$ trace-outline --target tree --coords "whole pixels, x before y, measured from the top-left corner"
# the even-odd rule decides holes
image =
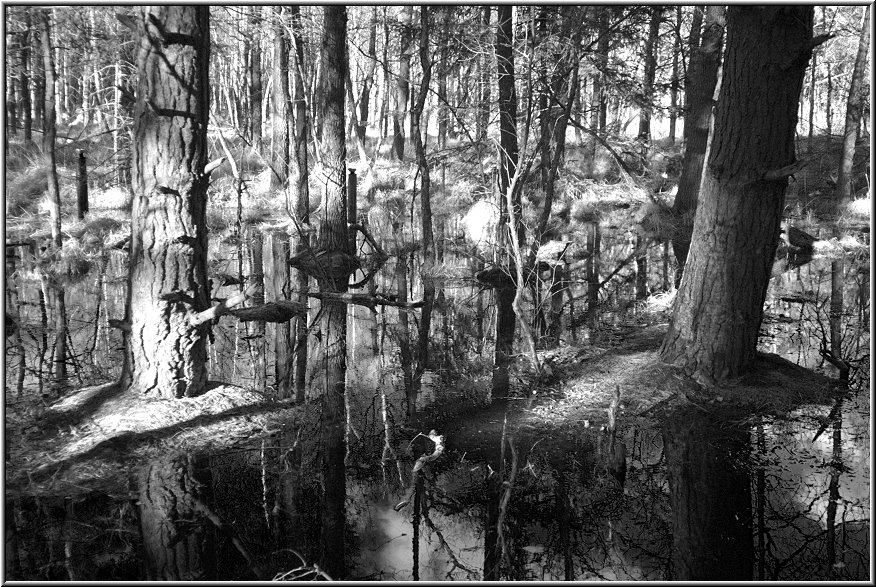
[[[844,205],[850,202],[852,195],[852,170],[856,139],[868,93],[865,81],[865,72],[869,50],[871,7],[868,3],[865,9],[865,13],[860,34],[857,54],[850,84],[846,113],[843,146],[836,187],[836,200],[839,205]]]
[[[333,578],[340,578],[344,574],[345,478],[344,464],[345,452],[345,420],[347,309],[343,302],[323,300],[321,329],[323,338],[325,389],[321,397],[321,441],[324,502],[322,513],[321,565]],[[346,46],[347,13],[344,6],[324,6],[324,35],[321,52],[323,74],[321,116],[323,123],[322,153],[324,170],[323,216],[317,240],[317,250],[327,258],[343,258],[350,253],[347,225],[345,106],[345,82],[348,66]],[[321,292],[346,292],[351,271],[349,264],[331,263],[317,280]]]
[[[690,245],[690,240],[708,144],[710,126],[712,117],[713,97],[718,77],[724,29],[724,17],[725,7],[710,5],[705,10],[705,28],[702,32],[702,44],[699,43],[699,22],[695,22],[696,36],[692,28],[690,39],[690,58],[685,81],[685,109],[683,134],[685,147],[682,169],[672,211],[678,225],[673,236],[673,248],[678,264],[676,272],[676,286],[680,283]],[[701,13],[702,7],[693,7],[697,14]]]
[[[289,6],[293,29],[294,58],[293,73],[294,103],[293,107],[294,127],[290,131],[293,152],[290,157],[289,196],[287,200],[287,209],[291,208],[294,201],[295,214],[302,227],[309,226],[309,175],[307,142],[310,129],[304,82],[304,44],[300,8],[296,5]],[[307,361],[307,315],[300,315],[296,321],[295,333],[296,341],[295,393],[297,401],[304,401]],[[297,271],[294,279],[299,296],[298,302],[307,303],[308,275],[302,271]],[[310,248],[309,236],[306,231],[300,231],[295,240],[294,254],[301,254]]]
[[[399,20],[401,41],[400,42],[400,51],[399,68],[396,85],[396,106],[393,119],[394,135],[392,149],[393,156],[400,161],[404,159],[404,146],[405,142],[404,127],[405,114],[408,109],[409,96],[410,92],[409,84],[412,38],[413,5],[409,5],[403,8]]]
[[[662,360],[679,365],[700,382],[710,384],[739,375],[754,359],[764,300],[779,237],[779,228],[788,178],[795,170],[794,143],[799,95],[812,47],[813,7],[786,6],[755,7],[732,6],[727,14],[727,46],[722,86],[715,117],[714,137],[695,220],[690,255],[661,352]]]
[[[206,324],[193,325],[192,316],[208,308],[206,198],[208,178],[204,173],[207,156],[207,129],[209,110],[208,68],[210,47],[208,6],[143,6],[137,14],[137,58],[139,79],[134,125],[132,183],[134,191],[127,314],[130,331],[126,338],[130,363],[123,377],[137,392],[168,399],[195,396],[206,390]]]
[[[511,191],[518,160],[518,149],[516,123],[517,109],[514,70],[512,7],[508,5],[501,5],[497,7],[496,51],[498,74],[498,92],[500,125],[499,182],[499,192],[501,200],[502,218],[499,231],[505,230],[504,225],[509,224],[517,228],[518,243],[522,245],[523,230],[520,222],[521,212],[519,189],[509,198],[505,196]],[[494,397],[500,397],[507,394],[509,387],[508,369],[512,358],[516,321],[513,305],[517,289],[510,277],[495,288],[497,312],[494,366],[492,381],[492,392]],[[508,200],[513,200],[512,204],[508,205]]]
[[[262,104],[263,94],[261,68],[261,38],[260,29],[263,23],[259,17],[260,7],[252,4],[249,8],[250,12],[250,23],[252,38],[248,60],[248,79],[252,132],[252,144],[257,151],[261,151],[262,141]]]
[[[654,86],[657,62],[657,43],[658,39],[663,7],[659,6],[652,6],[649,30],[644,49],[644,57],[645,61],[642,96],[642,103],[639,124],[638,139],[641,144],[642,161],[646,160],[651,138],[651,118],[654,100]]]
[[[62,245],[61,226],[61,207],[56,158],[56,131],[55,84],[56,80],[51,39],[51,9],[45,8],[39,10],[39,21],[40,43],[42,51],[45,93],[44,92],[43,112],[44,130],[42,143],[47,176],[50,218],[52,241],[55,248],[60,251]]]

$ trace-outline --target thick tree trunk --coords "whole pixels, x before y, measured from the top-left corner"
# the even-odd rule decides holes
[[[842,206],[850,202],[853,194],[852,177],[852,171],[856,140],[863,113],[867,100],[867,85],[864,78],[869,50],[871,7],[868,3],[865,9],[865,13],[860,35],[858,49],[849,89],[849,93],[846,110],[844,140],[837,180],[835,200],[838,206]]]
[[[43,109],[44,131],[42,146],[47,177],[51,232],[53,245],[59,252],[62,246],[61,225],[61,205],[56,160],[55,141],[56,137],[55,82],[55,72],[51,44],[50,9],[39,9],[39,22],[40,38],[44,68],[44,82],[46,90],[44,96]]]
[[[345,572],[344,530],[345,526],[345,479],[344,460],[346,349],[347,330],[346,319],[347,309],[344,303],[323,301],[321,326],[324,348],[325,390],[321,397],[321,442],[324,501],[322,511],[321,566],[335,579],[341,579]],[[344,82],[348,66],[346,47],[347,12],[345,7],[334,5],[324,7],[324,37],[321,49],[324,79],[322,84],[323,160],[326,175],[323,199],[323,215],[316,248],[321,251],[349,253],[349,241],[347,231],[346,148],[344,122]],[[317,280],[321,292],[346,292],[349,276],[328,276]]]
[[[134,122],[132,177],[134,193],[130,255],[128,319],[132,327],[127,339],[132,361],[132,386],[137,392],[165,398],[191,397],[203,392],[207,381],[206,324],[191,326],[191,316],[208,308],[210,292],[207,280],[206,177],[203,172],[207,159],[207,128],[209,109],[208,65],[209,61],[209,10],[203,6],[172,6],[142,7],[138,20],[137,61],[140,80]]]
[[[673,239],[673,248],[678,264],[676,275],[676,287],[680,283],[690,246],[690,241],[708,144],[715,87],[717,83],[724,29],[724,6],[707,6],[705,18],[705,29],[702,34],[702,45],[690,46],[690,56],[685,83],[685,115],[683,132],[685,147],[682,169],[672,210],[677,224]],[[694,7],[695,12],[700,13],[701,7]],[[695,39],[692,31],[691,42]],[[699,30],[696,37],[699,42]]]
[[[813,8],[784,6],[756,7],[733,6],[728,12],[727,24],[728,38],[721,93],[715,117],[715,133],[695,222],[688,265],[674,307],[669,329],[660,352],[663,359],[681,366],[702,383],[708,384],[740,375],[755,357],[758,332],[762,317],[764,300],[776,249],[790,165],[794,163],[794,141],[799,97],[811,49]],[[765,129],[769,131],[770,140],[763,140]]]

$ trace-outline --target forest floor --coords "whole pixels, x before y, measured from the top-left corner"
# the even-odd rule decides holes
[[[781,415],[805,404],[824,404],[830,401],[830,382],[827,378],[772,355],[762,355],[749,374],[732,383],[705,390],[659,360],[658,351],[667,324],[630,327],[609,346],[566,346],[543,353],[554,374],[550,382],[534,387],[529,397],[502,398],[479,410],[468,406],[444,407],[422,413],[417,422],[445,434],[448,449],[483,455],[494,454],[505,436],[548,440],[541,449],[556,450],[580,437],[596,434],[607,422],[608,408],[618,388],[622,397],[617,415],[619,429],[636,420],[657,421],[678,409],[692,406],[734,422],[758,415]],[[287,401],[274,401],[244,388],[214,383],[205,395],[171,401],[149,399],[113,384],[84,388],[36,414],[7,412],[7,494],[21,491],[30,494],[76,494],[99,489],[112,493],[125,490],[128,469],[173,451],[197,452],[222,450],[264,439],[301,418],[306,408]],[[398,442],[407,444],[406,434],[401,433]]]

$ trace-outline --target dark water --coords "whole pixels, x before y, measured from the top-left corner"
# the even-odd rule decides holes
[[[861,580],[869,578],[870,527],[869,276],[865,259],[847,258],[843,276],[845,307],[840,322],[845,357],[855,359],[850,390],[831,405],[803,405],[786,419],[751,417],[732,420],[694,408],[664,420],[618,418],[616,435],[596,427],[502,426],[506,415],[549,410],[550,396],[533,400],[495,398],[486,409],[494,327],[491,294],[485,292],[483,324],[477,324],[475,286],[447,282],[446,303],[433,318],[435,369],[425,374],[419,406],[426,414],[416,425],[405,426],[395,310],[387,310],[375,320],[359,307],[351,317],[351,357],[348,378],[353,429],[348,433],[346,523],[347,579],[386,580],[575,580],[754,579],[777,580]],[[127,482],[100,492],[63,496],[6,493],[6,578],[11,579],[143,579],[155,576],[148,549],[163,535],[173,567],[194,573],[185,578],[256,579],[301,568],[303,576],[320,554],[319,492],[301,459],[305,440],[291,428],[240,449],[212,454],[169,454],[166,461],[126,471]],[[760,348],[835,377],[819,352],[824,333],[829,331],[831,260],[819,259],[788,271],[780,260],[771,286]],[[74,383],[109,379],[116,375],[121,338],[105,321],[123,314],[125,266],[121,257],[112,257],[99,278],[95,270],[67,289]],[[18,260],[14,295],[22,316],[26,369],[22,395],[48,394],[51,334],[43,341],[39,292],[51,300],[47,286],[29,277],[26,257]],[[245,385],[254,384],[252,333],[230,320],[217,330],[211,353],[213,378]],[[631,282],[607,286],[602,324],[640,319]],[[435,447],[422,436],[435,426],[445,436],[444,454],[414,473],[415,460]],[[7,345],[7,404],[16,405],[18,356]],[[628,255],[624,235],[603,242],[604,268]],[[235,273],[233,251],[216,250],[213,270]],[[650,282],[661,284],[661,248],[652,249]],[[610,340],[610,332],[579,328],[578,341]],[[170,511],[152,484],[156,479],[173,488]],[[268,326],[267,394],[271,392],[273,326]],[[392,266],[377,278],[380,290],[393,291]],[[383,450],[387,428],[397,440],[395,456]],[[380,390],[387,399],[388,424],[384,422]]]

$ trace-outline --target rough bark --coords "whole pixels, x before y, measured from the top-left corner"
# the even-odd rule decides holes
[[[32,26],[31,21],[31,17],[29,9],[25,8],[24,13],[24,29],[21,34],[21,49],[20,56],[21,60],[20,87],[22,98],[23,137],[26,144],[32,140],[32,131],[33,123],[31,93],[30,70],[30,33]]]
[[[681,49],[680,33],[682,21],[682,6],[676,6],[676,33],[674,36],[672,59],[672,67],[670,93],[669,128],[669,141],[672,146],[676,141],[676,125],[678,114],[678,87],[679,65],[679,57]]]
[[[323,318],[321,324],[324,348],[326,386],[321,398],[321,436],[323,460],[322,465],[324,492],[322,523],[320,566],[334,578],[342,578],[344,574],[345,481],[344,460],[346,349],[347,328],[345,304],[323,300],[322,305]],[[344,82],[347,70],[346,34],[347,18],[346,7],[333,5],[324,7],[324,36],[321,52],[324,79],[322,84],[323,158],[325,189],[323,196],[323,215],[316,246],[320,251],[349,253],[349,241],[347,232],[346,153],[344,118]],[[330,276],[318,280],[321,292],[346,292],[348,279],[336,279]]]
[[[209,108],[208,66],[209,62],[209,12],[206,6],[168,6],[142,7],[137,22],[137,61],[139,80],[134,125],[132,180],[134,195],[130,252],[128,319],[132,329],[126,338],[131,357],[131,384],[137,392],[165,398],[191,397],[203,393],[206,382],[206,323],[194,327],[189,320],[209,306],[209,288],[207,280],[206,177],[203,172],[207,159],[207,128]]]
[[[685,81],[685,115],[683,135],[685,147],[682,169],[672,210],[677,224],[673,239],[673,248],[678,264],[676,275],[676,286],[680,283],[690,246],[690,240],[707,150],[713,105],[713,97],[718,76],[724,28],[724,6],[710,6],[706,8],[705,29],[702,33],[702,45],[690,46],[690,58]],[[700,36],[698,31],[696,38],[698,42]],[[693,8],[699,13],[700,7]],[[691,35],[692,43],[694,38],[693,31]]]
[[[758,7],[732,7],[727,14],[727,47],[721,92],[715,116],[715,132],[696,216],[688,265],[675,304],[670,325],[661,350],[663,360],[683,366],[685,370],[705,385],[740,375],[754,358],[766,291],[779,238],[779,227],[788,178],[784,170],[794,163],[794,141],[799,97],[811,49],[813,8],[784,6]]]
[[[867,100],[868,88],[864,77],[869,51],[871,7],[868,3],[866,8],[860,35],[858,49],[850,83],[849,94],[847,102],[843,146],[837,179],[835,200],[841,206],[850,202],[853,194],[852,185],[852,171],[856,140],[863,113]]]

